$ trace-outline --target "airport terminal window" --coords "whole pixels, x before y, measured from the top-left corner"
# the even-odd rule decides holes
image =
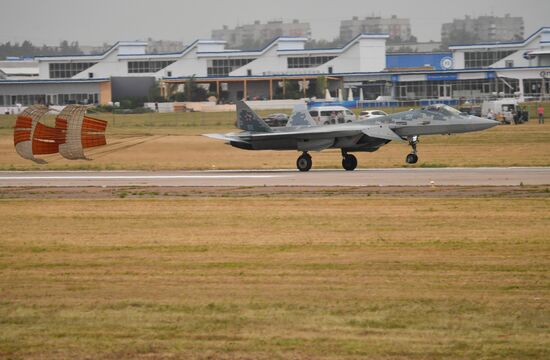
[[[241,59],[229,59],[209,60],[208,65],[207,72],[208,76],[227,76],[233,71],[255,60],[256,59],[250,58],[243,58]]]
[[[173,59],[168,61],[128,61],[128,73],[154,73],[159,71],[166,67],[175,62]]]
[[[485,68],[490,66],[508,56],[514,53],[516,51],[505,50],[500,51],[490,51],[468,52],[465,53],[465,68]]]
[[[59,100],[57,105],[80,104],[89,104],[98,103],[99,96],[96,92],[96,94],[58,94],[57,99]]]
[[[99,93],[82,93],[80,94],[54,94],[46,95],[42,94],[20,95],[0,96],[0,105],[9,106],[14,106],[17,104],[21,104],[22,106],[26,106],[38,104],[55,105],[82,104],[97,104],[99,101]],[[1,102],[5,99],[5,103]]]
[[[44,95],[14,95],[16,96],[11,96],[11,104],[9,101],[9,97],[8,96],[8,101],[5,105],[12,105],[20,104],[23,106],[25,106],[37,104],[46,104],[46,96]],[[2,98],[2,96],[0,96],[0,101]]]
[[[49,63],[49,70],[50,78],[71,78],[81,72],[86,70],[97,63],[90,62],[74,62],[72,63]]]
[[[542,95],[542,86],[543,82],[542,79],[525,79],[524,82],[524,91],[526,96],[534,96],[538,97],[538,96]]]
[[[326,63],[335,58],[335,56],[315,56],[313,57],[290,57],[287,59],[288,67],[289,69],[296,68],[310,68],[319,66]]]
[[[399,99],[404,100],[436,99],[440,97],[442,88],[451,90],[450,96],[455,98],[474,99],[481,99],[486,98],[494,93],[503,93],[507,96],[512,95],[519,90],[519,80],[508,78],[502,78],[502,80],[488,79],[454,80],[455,81],[405,82],[399,83],[394,85],[396,89],[396,93]]]

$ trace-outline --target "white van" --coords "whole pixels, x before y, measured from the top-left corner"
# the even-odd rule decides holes
[[[484,101],[482,105],[482,116],[485,117],[492,118],[493,120],[497,120],[507,124],[512,124],[514,121],[514,117],[517,111],[518,103],[518,99],[501,99],[493,101]]]
[[[309,112],[313,119],[320,125],[326,125],[344,123],[348,123],[358,120],[353,112],[346,108],[341,106],[322,106],[320,107],[314,107],[309,110]]]

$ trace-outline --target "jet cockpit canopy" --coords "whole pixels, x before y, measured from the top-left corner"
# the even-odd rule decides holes
[[[434,104],[436,105],[432,105],[422,108],[426,111],[437,112],[447,116],[459,116],[463,115],[463,113],[456,109],[447,105],[441,104]]]

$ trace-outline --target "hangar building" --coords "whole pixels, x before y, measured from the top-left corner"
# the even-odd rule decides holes
[[[550,26],[541,29],[523,41],[486,44],[452,46],[449,52],[427,53],[386,54],[386,34],[361,34],[341,48],[323,49],[306,49],[307,37],[279,37],[262,49],[251,51],[227,49],[224,40],[197,40],[179,53],[161,54],[147,54],[145,42],[119,42],[100,55],[37,57],[31,76],[10,76],[6,66],[0,66],[0,106],[27,105],[39,102],[57,105],[79,102],[105,104],[119,97],[146,95],[153,84],[158,81],[164,95],[169,95],[192,77],[199,83],[207,84],[219,95],[225,94],[226,100],[233,101],[243,98],[271,99],[285,97],[285,82],[297,82],[304,97],[311,95],[312,84],[321,76],[326,77],[329,89],[348,88],[357,99],[362,88],[365,99],[372,100],[383,97],[401,101],[415,101],[427,99],[482,99],[498,94],[507,96],[516,94],[522,97],[539,97],[550,93],[550,81],[545,81],[550,75]]]

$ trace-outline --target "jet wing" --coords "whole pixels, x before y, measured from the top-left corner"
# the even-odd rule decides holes
[[[317,140],[326,139],[333,139],[347,137],[352,137],[364,134],[372,138],[376,138],[393,141],[402,141],[403,139],[398,135],[387,125],[344,124],[340,125],[332,126],[302,127],[287,128],[280,131],[276,131],[268,133],[260,133],[248,132],[240,134],[204,134],[205,137],[232,142],[249,143],[253,141],[284,139]]]
[[[336,138],[356,136],[362,134],[366,135],[370,137],[393,141],[400,141],[404,140],[387,125],[346,124],[339,126],[308,127],[295,129],[288,131],[284,131],[268,133],[253,133],[249,134],[250,138],[254,140],[285,138],[292,139],[319,139]]]
[[[388,126],[380,125],[376,126],[371,126],[364,129],[363,132],[366,135],[372,138],[377,138],[394,141],[403,141],[403,139],[398,135]]]
[[[325,126],[307,127],[287,128],[280,131],[269,133],[250,133],[246,136],[254,140],[281,139],[281,138],[294,139],[322,139],[342,137],[353,136],[360,135],[365,127],[364,125],[342,125],[338,126]]]
[[[228,136],[224,134],[203,134],[203,136],[214,139],[221,140],[225,141],[232,142],[249,143],[246,141],[238,137]]]

